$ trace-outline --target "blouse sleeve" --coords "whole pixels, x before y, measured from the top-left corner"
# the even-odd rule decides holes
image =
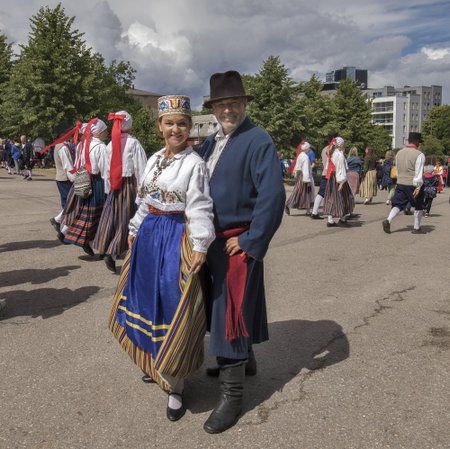
[[[65,145],[59,150],[60,152],[60,157],[63,169],[64,169],[66,175],[71,182],[73,182],[75,177],[74,173],[70,173],[73,169],[73,165],[71,157],[69,153],[69,148]]]
[[[310,162],[309,157],[308,157],[305,152],[306,158],[302,158],[303,160],[301,166],[302,175],[303,179],[303,182],[311,182],[310,175]]]
[[[336,171],[336,182],[341,183],[341,182],[345,182],[347,180],[345,162],[344,155],[343,157],[342,153],[336,156],[334,163],[335,163]]]
[[[138,185],[140,185],[144,171],[146,167],[147,161],[147,157],[143,147],[137,139],[135,141],[135,147],[133,155],[134,172],[136,179]]]
[[[190,233],[190,239],[192,243],[194,251],[206,253],[210,245],[215,238],[215,234],[213,222],[213,202],[209,194],[209,182],[206,169],[206,165],[203,161],[199,161],[195,166],[188,184],[188,188],[186,194],[186,207],[185,212]]]
[[[415,174],[413,180],[413,185],[418,187],[422,185],[423,183],[423,175],[425,159],[425,155],[422,153],[417,157],[415,165]]]

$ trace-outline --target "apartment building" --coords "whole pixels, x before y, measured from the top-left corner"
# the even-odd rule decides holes
[[[388,86],[378,89],[368,89],[366,93],[368,97],[372,102],[372,123],[385,127],[391,135],[393,148],[402,148],[407,142],[408,132],[421,132],[423,124],[433,106],[440,106],[442,103],[442,86],[432,86],[405,86],[402,88],[396,88],[392,86]]]

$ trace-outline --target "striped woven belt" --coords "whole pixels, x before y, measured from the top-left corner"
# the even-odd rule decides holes
[[[148,212],[154,215],[180,215],[184,214],[184,211],[164,211],[157,208],[151,205],[149,205],[148,208]]]

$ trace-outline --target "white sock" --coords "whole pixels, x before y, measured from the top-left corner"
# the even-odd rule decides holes
[[[420,211],[415,210],[414,213],[414,229],[418,230],[419,228],[420,230],[420,226],[422,215],[422,211],[418,210]]]
[[[344,222],[348,221],[347,220],[347,218],[348,217],[344,216],[340,218],[339,221]]]
[[[69,229],[67,225],[63,225],[60,229],[61,233],[65,235],[67,233],[68,229]]]
[[[183,404],[182,401],[182,396],[181,396],[178,394],[170,394],[168,397],[168,407],[174,410],[177,410],[181,408]]]
[[[315,199],[312,214],[317,216],[319,208],[323,200],[323,198],[321,195],[317,195]]]
[[[54,217],[54,219],[57,223],[61,223],[62,216],[63,214],[63,209],[58,215]]]
[[[390,224],[394,218],[400,213],[400,209],[397,207],[393,207],[391,210],[389,215],[387,219],[389,222]]]
[[[328,215],[328,220],[327,218],[329,224],[334,223],[333,217],[330,215]]]

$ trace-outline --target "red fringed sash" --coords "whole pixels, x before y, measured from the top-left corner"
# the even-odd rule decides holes
[[[245,252],[241,252],[229,257],[227,273],[226,277],[227,287],[226,331],[226,340],[231,341],[237,338],[241,335],[247,337],[249,336],[245,323],[242,310],[247,277],[247,256]],[[238,236],[247,230],[249,226],[226,230],[218,233],[217,232],[216,237],[222,239],[227,239],[231,237]]]
[[[110,165],[110,181],[111,191],[119,190],[121,186],[122,174],[122,158],[121,135],[122,121],[126,118],[126,114],[121,114],[109,113],[108,120],[114,120],[111,134],[112,148],[112,155]]]

